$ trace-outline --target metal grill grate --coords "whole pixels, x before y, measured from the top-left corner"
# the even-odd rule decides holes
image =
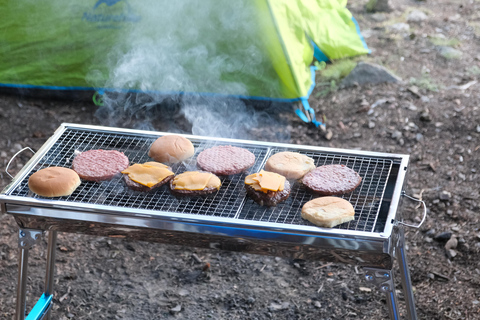
[[[314,159],[316,166],[335,164],[341,164],[345,165],[359,173],[362,178],[362,182],[359,187],[352,192],[341,197],[351,202],[355,209],[355,220],[336,227],[342,229],[372,232],[376,224],[386,185],[392,166],[392,160],[377,158],[331,154],[308,152],[300,152]],[[301,218],[301,209],[303,204],[314,198],[300,183],[294,183],[290,196],[285,202],[279,204],[275,207],[267,208],[261,207],[257,205],[251,200],[247,200],[239,218],[244,219],[288,224],[307,225],[314,225],[309,222]],[[279,149],[278,148],[270,150],[267,157],[281,151],[288,151],[299,152],[299,150],[289,149]]]
[[[133,213],[137,209],[141,209],[179,214],[190,214],[298,225],[313,225],[301,218],[300,214],[302,205],[314,197],[297,182],[293,184],[290,196],[286,201],[272,208],[262,207],[245,197],[244,180],[246,175],[261,170],[268,156],[281,151],[291,151],[303,153],[315,160],[316,166],[327,164],[343,164],[358,172],[362,178],[362,183],[354,192],[342,196],[353,204],[355,211],[355,220],[337,227],[341,229],[354,230],[370,232],[374,231],[383,197],[392,166],[392,160],[365,156],[356,156],[281,148],[273,148],[265,144],[247,144],[231,142],[227,143],[204,139],[190,139],[196,148],[195,156],[171,168],[176,174],[189,170],[196,170],[196,156],[203,150],[216,145],[227,144],[245,148],[254,153],[256,160],[255,165],[245,173],[221,178],[223,185],[217,194],[206,197],[193,197],[177,198],[171,195],[167,185],[148,193],[132,191],[125,186],[120,175],[109,181],[99,183],[82,181],[82,183],[72,195],[58,199],[76,204],[81,207],[82,203],[113,207],[131,208]],[[29,176],[38,170],[51,166],[71,167],[72,160],[78,152],[94,149],[112,149],[124,152],[132,164],[152,161],[148,156],[148,149],[157,136],[128,133],[96,131],[66,128],[35,166],[9,194],[16,196],[39,198],[28,190],[28,180]]]

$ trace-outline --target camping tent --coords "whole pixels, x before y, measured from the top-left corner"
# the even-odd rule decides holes
[[[313,117],[307,117],[299,110],[298,115],[306,121],[312,120],[318,125],[308,104],[308,97],[314,86],[314,69],[311,65],[314,55],[319,60],[337,59],[367,53],[368,49],[350,12],[345,8],[347,0],[201,0],[168,1],[152,0],[89,0],[83,1],[63,0],[36,1],[32,0],[0,0],[0,87],[54,92],[65,91],[107,92],[111,91],[138,92],[153,94],[196,94],[233,96],[242,98],[291,102],[300,100]]]

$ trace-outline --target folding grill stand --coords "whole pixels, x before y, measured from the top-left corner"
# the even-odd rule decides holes
[[[38,230],[26,229],[19,230],[19,246],[20,250],[19,255],[18,282],[17,290],[16,313],[15,320],[35,320],[50,319],[50,312],[53,302],[53,287],[55,263],[55,254],[57,235],[57,231],[51,230],[48,233],[48,242],[45,283],[45,291],[30,312],[26,318],[26,287],[28,264],[29,249],[40,240],[43,231]],[[399,263],[400,275],[403,292],[404,293],[408,319],[416,320],[417,318],[411,280],[405,251],[403,227],[397,225],[392,236],[394,243],[394,254]],[[381,292],[385,293],[390,319],[400,319],[399,314],[397,296],[395,289],[395,282],[393,270],[364,267],[366,281],[370,282],[378,288]]]
[[[423,201],[411,197],[401,191],[408,163],[408,156],[356,151],[217,138],[213,139],[185,135],[199,147],[218,143],[239,145],[251,149],[258,160],[252,170],[259,170],[270,153],[283,150],[302,151],[317,159],[317,164],[331,163],[358,165],[358,171],[363,173],[365,189],[361,187],[356,197],[362,207],[360,214],[364,229],[352,228],[338,233],[328,229],[318,232],[315,227],[294,224],[295,214],[287,218],[294,201],[288,205],[281,230],[275,220],[263,220],[252,207],[240,202],[230,203],[221,200],[223,196],[236,198],[239,188],[243,189],[243,183],[239,180],[226,187],[220,197],[210,204],[229,214],[219,217],[212,215],[204,216],[195,214],[196,210],[210,210],[201,203],[199,207],[193,206],[186,214],[187,219],[179,219],[176,213],[185,213],[181,210],[156,207],[157,204],[169,203],[169,193],[158,193],[147,205],[139,208],[125,192],[113,195],[107,203],[106,199],[84,203],[73,199],[58,202],[46,201],[28,196],[28,187],[25,177],[35,167],[56,165],[65,166],[79,144],[97,148],[119,148],[129,154],[133,160],[145,158],[145,150],[160,133],[134,130],[63,124],[42,148],[23,168],[5,193],[0,195],[1,212],[13,214],[19,226],[19,266],[16,311],[16,320],[30,320],[49,319],[52,305],[55,256],[57,232],[77,232],[107,236],[114,232],[124,232],[132,238],[175,244],[175,239],[189,240],[189,245],[278,256],[297,257],[309,260],[331,261],[349,264],[359,264],[366,270],[366,280],[377,286],[385,295],[391,319],[399,319],[399,314],[393,270],[394,260],[398,261],[408,319],[417,319],[411,283],[405,250],[403,226],[419,228],[425,219],[427,211]],[[26,287],[29,250],[41,237],[44,231],[49,231],[45,284],[45,290],[26,318]],[[423,203],[424,213],[422,220],[418,226],[409,225],[395,219],[401,195]],[[388,199],[383,212],[384,234],[374,230],[384,197],[388,186]],[[154,209],[163,213],[160,217],[151,213],[150,203],[155,204]],[[298,189],[295,194],[303,201],[302,191]],[[370,232],[362,232],[371,221]],[[144,239],[144,233],[148,228],[149,238]],[[119,203],[132,203],[128,207]],[[90,189],[86,187],[83,191],[88,193]]]

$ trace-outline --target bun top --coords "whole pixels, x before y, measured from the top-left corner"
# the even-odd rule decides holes
[[[284,176],[288,179],[300,179],[307,173],[315,168],[314,160],[307,156],[299,153],[293,152],[280,152],[271,156],[267,161],[265,165],[265,170],[277,173]]]
[[[31,175],[28,182],[30,190],[38,195],[46,197],[53,197],[68,196],[80,185],[81,181],[77,173],[72,169],[60,167],[48,167],[40,170]]]
[[[181,136],[177,135],[167,135],[158,138],[151,146],[148,155],[156,161],[163,163],[176,163],[184,160],[194,155],[194,147],[192,143],[187,139]]]

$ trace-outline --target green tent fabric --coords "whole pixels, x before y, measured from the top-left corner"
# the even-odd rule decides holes
[[[52,0],[44,1],[22,0],[0,0],[0,87],[52,90],[122,91],[158,94],[192,94],[223,95],[243,98],[306,102],[314,84],[311,66],[314,55],[318,59],[335,59],[369,53],[368,49],[351,14],[346,8],[346,0],[251,0],[247,1],[209,0],[162,1],[158,0]]]

